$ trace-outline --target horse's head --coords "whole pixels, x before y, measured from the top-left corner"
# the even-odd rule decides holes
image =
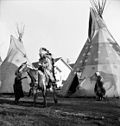
[[[15,75],[22,74],[22,73],[27,71],[27,60],[26,62],[22,63],[18,68],[15,73]]]

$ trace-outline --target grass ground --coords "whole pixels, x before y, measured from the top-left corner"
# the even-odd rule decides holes
[[[12,95],[1,95],[0,98],[0,126],[120,126],[120,99],[112,98],[114,99],[106,99],[102,101],[97,101],[93,98],[58,98],[58,103],[59,104],[55,105],[51,96],[47,98],[47,102],[48,104],[46,108],[42,106],[42,97],[38,98],[36,106],[33,106],[33,101],[32,97],[27,98],[29,97],[26,96],[19,101],[21,102],[17,105],[14,104],[14,96]]]

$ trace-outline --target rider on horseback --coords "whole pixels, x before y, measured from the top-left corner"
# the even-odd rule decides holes
[[[51,87],[53,94],[54,102],[57,103],[56,92],[56,87],[54,71],[54,58],[53,60],[51,53],[50,55],[49,51],[44,48],[43,47],[40,51],[39,67],[40,68],[36,69],[35,68],[28,65],[27,62],[23,63],[18,69],[16,73],[20,72],[21,74],[25,72],[27,72],[29,77],[30,77],[31,81],[30,88],[29,97],[32,92],[34,99],[34,104],[36,101],[37,95],[40,90],[42,91],[43,98],[44,98],[43,102],[45,106],[47,105],[46,100],[46,93],[48,88],[50,89]],[[45,53],[41,52],[43,51],[47,52]]]
[[[52,55],[47,49],[43,48],[40,48],[39,53],[40,58],[39,61],[39,66],[38,71],[39,69],[41,73],[42,71],[43,75],[44,73],[47,78],[48,78],[49,82],[47,86],[49,86],[47,87],[51,86],[51,82],[53,84],[55,84],[56,79],[54,73],[54,58],[53,60]]]

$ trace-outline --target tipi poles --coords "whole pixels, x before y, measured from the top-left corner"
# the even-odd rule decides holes
[[[100,16],[101,18],[106,4],[106,0],[90,0],[91,4],[94,9],[95,11],[96,9],[96,11]]]
[[[21,26],[21,29],[18,25],[17,23],[17,29],[18,37],[19,41],[22,41],[22,38],[24,33],[25,25]]]

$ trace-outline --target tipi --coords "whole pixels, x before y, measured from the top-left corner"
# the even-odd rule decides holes
[[[24,29],[21,30],[21,31],[18,29],[17,28],[19,36],[17,40],[15,37],[11,35],[10,38],[10,44],[9,49],[7,55],[5,59],[1,65],[1,82],[0,93],[13,93],[13,87],[15,75],[15,72],[20,65],[24,62],[27,61],[31,66],[31,64],[28,59],[26,55],[26,53],[23,45],[22,38]],[[23,83],[23,89],[25,92],[29,91],[29,90],[28,80],[27,79],[25,80],[24,78]]]
[[[2,59],[0,55],[0,66],[2,63]]]
[[[0,66],[1,68],[2,61],[1,55],[0,57]],[[0,70],[0,87],[1,85],[1,69]]]
[[[106,2],[106,0],[93,0],[92,3],[92,8],[90,8],[89,27],[88,34],[88,38],[74,66],[72,71],[69,75],[60,93],[60,95],[67,96],[69,95],[74,96],[94,96],[94,90],[95,82],[94,73],[99,72],[103,78],[104,86],[106,90],[106,97],[119,97],[120,95],[120,48],[119,46],[111,34],[108,30],[102,17],[102,15]],[[78,81],[74,82],[75,78],[78,73],[79,75],[79,84],[78,86]]]

